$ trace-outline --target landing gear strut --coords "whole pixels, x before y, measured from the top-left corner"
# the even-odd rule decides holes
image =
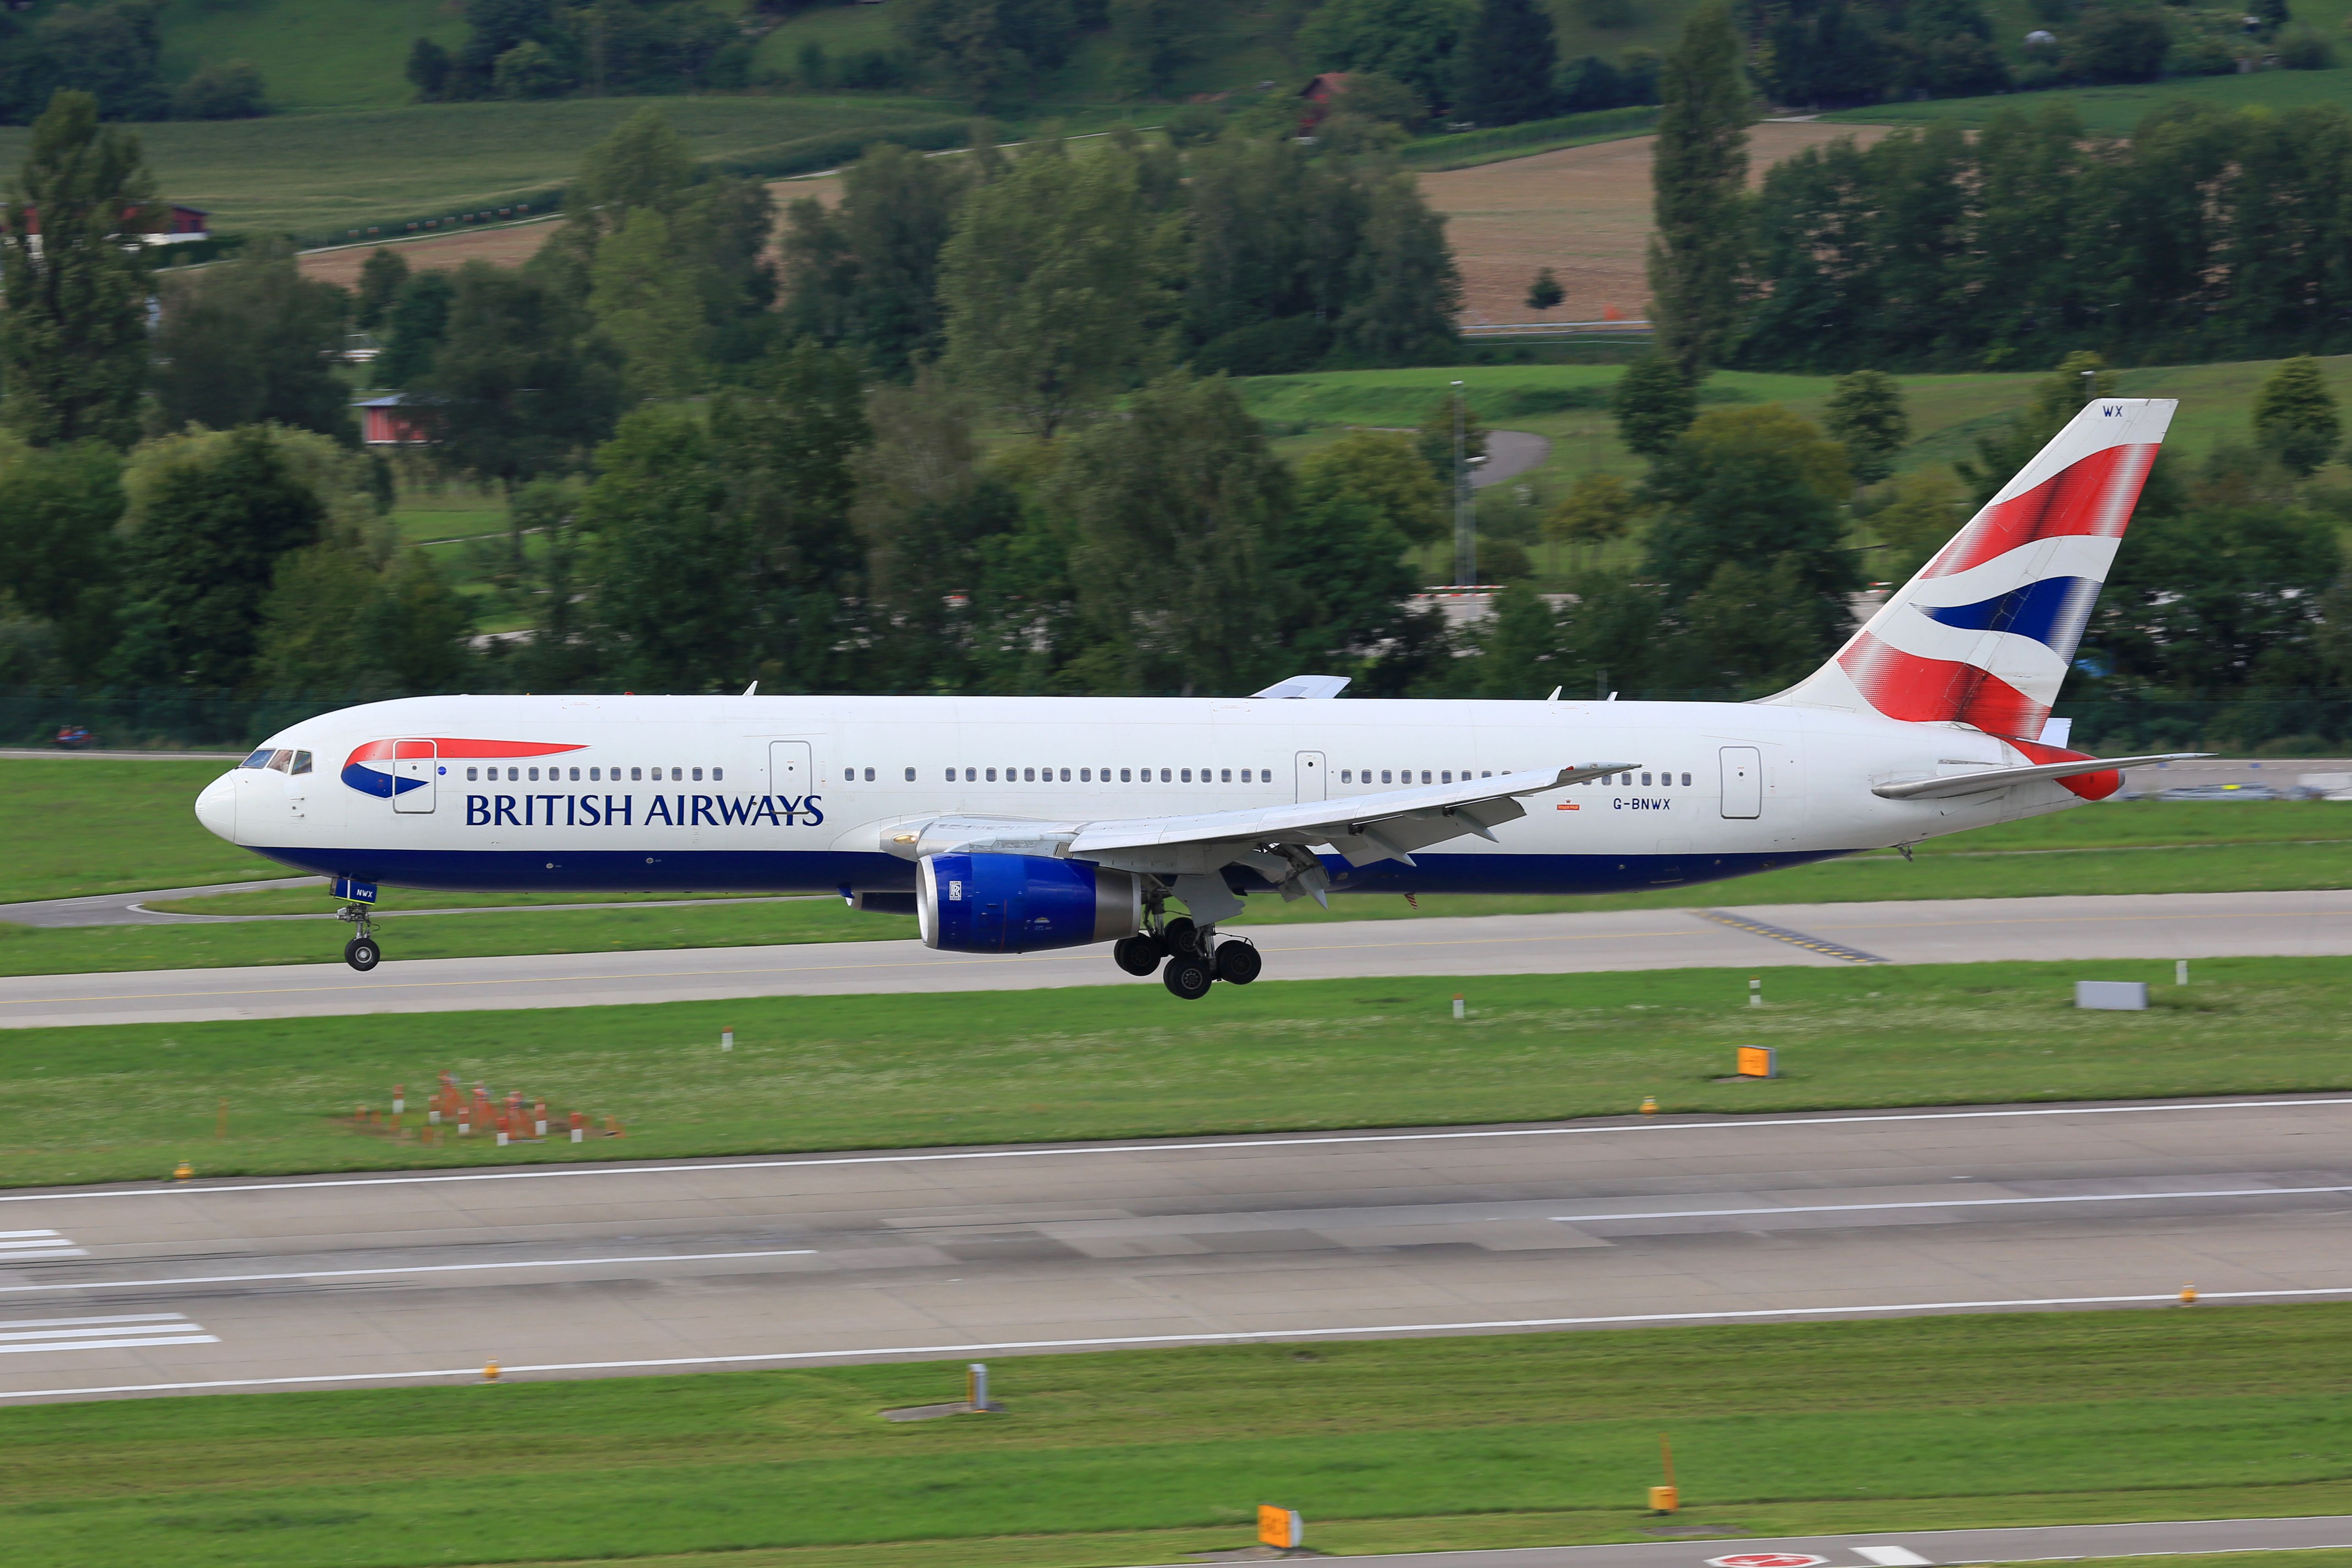
[[[345,945],[343,954],[345,962],[355,970],[364,973],[376,967],[382,957],[381,949],[371,929],[369,909],[363,905],[350,902],[339,910],[337,918],[356,925],[356,932]]]
[[[1201,928],[1187,917],[1178,916],[1162,921],[1158,927],[1120,940],[1113,947],[1113,959],[1124,972],[1140,977],[1159,968],[1164,986],[1173,994],[1189,1001],[1204,996],[1215,981],[1245,985],[1260,976],[1264,961],[1253,944],[1241,938],[1217,942],[1213,927]]]

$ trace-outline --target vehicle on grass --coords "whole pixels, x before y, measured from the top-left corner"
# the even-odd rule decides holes
[[[2123,768],[2200,753],[2100,760],[2056,743],[2048,718],[2175,406],[2170,400],[2101,399],[2088,405],[1817,673],[1757,703],[1338,700],[1343,679],[1305,675],[1243,699],[621,696],[436,697],[366,704],[292,725],[200,795],[197,816],[221,837],[335,880],[357,929],[345,958],[365,971],[381,956],[367,920],[377,885],[503,891],[835,891],[858,909],[917,913],[925,944],[959,952],[1011,953],[1109,942],[1118,965],[1189,999],[1259,974],[1255,948],[1216,932],[1255,897],[1328,899],[1332,893],[1596,893],[1704,883],[2066,809],[2116,793]]]
[[[73,750],[89,749],[96,743],[96,736],[86,727],[77,724],[68,724],[59,728],[53,738],[53,744],[61,749]]]

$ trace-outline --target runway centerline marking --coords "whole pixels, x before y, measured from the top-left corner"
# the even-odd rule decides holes
[[[1570,1224],[1678,1218],[1761,1216],[1817,1214],[2024,1205],[2352,1194],[2352,1185],[2319,1186],[2064,1195],[2035,1195],[2007,1197],[1671,1211],[1550,1216],[1555,1222]]]
[[[1790,1127],[1829,1127],[1966,1120],[2136,1114],[2348,1106],[2352,1096],[2288,1100],[2104,1106],[2063,1106],[1780,1117],[1737,1117],[1704,1121],[1645,1121],[1601,1125],[1318,1135],[1272,1138],[844,1155],[786,1156],[769,1160],[592,1166],[549,1165],[518,1169],[219,1184],[179,1184],[164,1186],[42,1193],[0,1193],[0,1204],[429,1184],[496,1181],[645,1175],[1150,1153],[1172,1153],[1589,1135],[1640,1134]]]
[[[276,1273],[79,1282],[0,1287],[0,1295],[43,1292],[150,1288],[365,1277],[414,1275],[446,1272],[587,1267],[616,1265],[814,1256],[817,1248],[794,1248],[543,1260],[531,1260],[288,1271]]]
[[[1529,1331],[1582,1327],[2096,1306],[2153,1305],[2177,1302],[2177,1293],[1894,1303],[1335,1327],[854,1348],[795,1352],[544,1363],[503,1363],[508,1375],[793,1363],[863,1358],[944,1356],[1171,1345],[1289,1342],[1424,1333]],[[132,1394],[193,1393],[227,1388],[400,1382],[444,1378],[480,1379],[479,1366],[211,1380],[177,1383],[0,1391],[0,1400]],[[2200,1300],[2275,1300],[2352,1297],[2352,1287],[2201,1292]]]

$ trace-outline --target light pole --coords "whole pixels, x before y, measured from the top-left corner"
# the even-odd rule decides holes
[[[1454,488],[1455,583],[1465,587],[1476,582],[1476,557],[1475,519],[1466,452],[1466,416],[1461,380],[1454,381]]]

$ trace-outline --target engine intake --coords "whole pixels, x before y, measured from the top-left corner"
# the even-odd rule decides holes
[[[927,947],[959,952],[1013,953],[1080,946],[1123,938],[1141,929],[1141,886],[1133,874],[1045,856],[948,853],[925,857],[918,862],[917,898],[921,940]]]

